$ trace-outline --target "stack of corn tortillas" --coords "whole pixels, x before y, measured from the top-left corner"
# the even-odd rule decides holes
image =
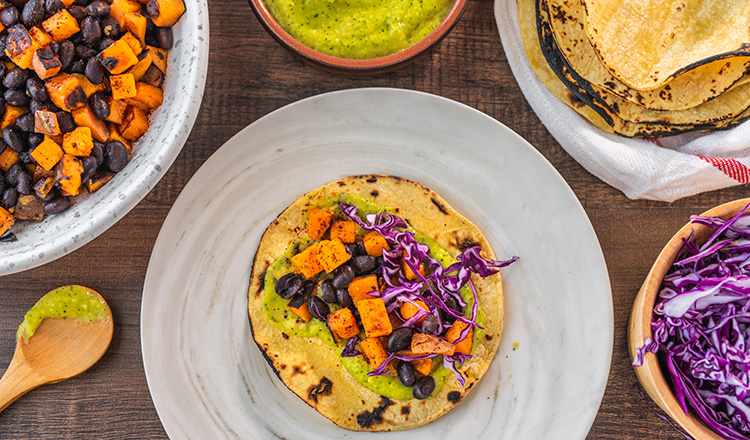
[[[532,67],[544,84],[561,100],[602,130],[630,137],[654,137],[694,131],[708,131],[732,127],[750,116],[750,25],[750,0],[667,0],[658,2],[647,0],[518,0],[518,18],[524,47]]]

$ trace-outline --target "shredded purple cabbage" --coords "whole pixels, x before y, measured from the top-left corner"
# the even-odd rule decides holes
[[[466,338],[471,327],[483,328],[476,322],[478,314],[478,302],[475,290],[470,280],[472,273],[484,277],[498,273],[500,268],[505,267],[517,260],[515,256],[505,261],[484,259],[480,254],[481,248],[477,246],[469,247],[456,257],[456,262],[445,268],[439,261],[430,255],[430,247],[426,244],[420,243],[404,221],[398,216],[384,212],[366,215],[363,221],[357,214],[357,206],[339,203],[342,212],[366,231],[375,231],[385,238],[392,250],[383,252],[382,274],[386,287],[381,296],[389,313],[398,312],[398,308],[405,302],[415,303],[420,300],[427,304],[429,311],[421,311],[404,322],[404,326],[412,327],[419,331],[417,321],[430,314],[438,318],[438,333],[451,325],[440,320],[440,311],[468,324],[462,331],[455,344]],[[462,313],[449,307],[446,303],[451,298],[457,301],[461,307],[465,307],[466,303],[458,292],[467,285],[473,297],[471,316],[467,317]],[[466,380],[455,365],[460,365],[472,355],[457,354],[451,357],[443,356],[443,365],[455,373],[458,382],[462,387]],[[393,359],[408,359],[399,355],[392,354],[368,375],[387,374],[389,364]],[[419,279],[415,280],[407,279],[401,267],[402,259]],[[426,277],[418,273],[420,265],[424,266]],[[429,355],[410,359],[421,359],[436,356]]]
[[[723,437],[732,440],[747,440],[750,435],[750,271],[748,267],[750,245],[746,237],[750,237],[750,215],[748,206],[730,220],[699,216],[690,217],[692,222],[717,229],[707,241],[699,246],[694,242],[692,233],[686,240],[676,262],[665,277],[653,313],[652,321],[653,339],[648,338],[637,352],[633,365],[641,366],[646,352],[656,353],[663,359],[671,378],[675,394],[686,414],[689,408],[711,428]]]
[[[350,357],[357,356],[361,354],[355,347],[360,340],[360,338],[356,335],[348,339],[347,343],[341,353],[341,357]]]

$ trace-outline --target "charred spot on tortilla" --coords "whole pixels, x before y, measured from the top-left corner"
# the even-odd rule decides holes
[[[283,338],[288,340],[289,339],[289,335],[285,334],[287,333],[282,332],[281,334]]]
[[[374,190],[370,192],[370,195],[375,198],[379,195],[379,194],[378,190]]]
[[[461,251],[465,251],[467,249],[471,247],[477,246],[481,245],[471,237],[464,237],[462,238],[456,237],[456,247],[458,247]]]
[[[433,204],[437,207],[439,211],[445,215],[448,215],[448,213],[445,207],[438,201],[433,197],[432,196],[431,200]]]
[[[366,179],[366,182],[370,183],[374,183],[377,182],[377,178],[374,176],[373,176]]]
[[[342,187],[346,186],[346,182],[342,181],[339,181],[338,184],[341,188]]]
[[[364,411],[357,416],[357,423],[363,428],[368,428],[383,422],[383,414],[389,406],[393,405],[395,403],[390,399],[381,395],[380,404],[371,411]]]
[[[493,337],[492,335],[488,334],[487,335],[486,333],[485,338],[487,341],[491,341]]]
[[[318,396],[326,396],[332,394],[333,382],[324,376],[317,385],[311,386],[308,390],[308,398],[316,403],[318,402]]]
[[[293,368],[292,376],[293,375],[305,374],[306,370],[305,368],[301,366],[295,365]]]
[[[411,407],[409,405],[405,405],[401,407],[401,414],[407,416],[409,415],[411,411]]]
[[[447,396],[448,401],[454,404],[456,404],[460,401],[462,396],[460,395],[462,394],[457,391],[451,391]]]

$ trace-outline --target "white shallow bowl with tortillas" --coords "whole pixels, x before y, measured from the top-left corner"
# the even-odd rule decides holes
[[[325,94],[291,104],[256,121],[227,142],[196,173],[173,205],[156,242],[144,284],[141,318],[143,360],[151,394],[162,423],[170,438],[301,438],[314,439],[347,438],[411,439],[423,434],[432,439],[481,438],[508,439],[573,439],[586,437],[600,405],[609,372],[613,339],[613,315],[609,279],[599,244],[585,212],[564,180],[532,146],[494,119],[454,101],[418,92],[392,89],[356,89]],[[353,432],[338,427],[296,397],[275,375],[253,341],[247,316],[247,294],[253,258],[265,229],[276,216],[305,192],[345,176],[370,173],[394,175],[414,180],[434,190],[482,230],[498,258],[521,257],[516,263],[502,270],[505,318],[499,349],[488,371],[465,399],[443,417],[414,430],[383,433]]]

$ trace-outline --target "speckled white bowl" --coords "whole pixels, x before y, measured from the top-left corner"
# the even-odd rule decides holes
[[[85,196],[63,214],[48,217],[40,223],[20,222],[11,229],[19,239],[13,243],[0,243],[0,276],[25,270],[47,263],[86,244],[113,225],[147,195],[169,168],[186,142],[199,110],[204,90],[208,61],[209,39],[209,23],[207,0],[188,0],[186,12],[174,27],[174,47],[170,52],[164,92],[164,103],[152,115],[150,128],[137,144],[127,167],[95,193]]]

